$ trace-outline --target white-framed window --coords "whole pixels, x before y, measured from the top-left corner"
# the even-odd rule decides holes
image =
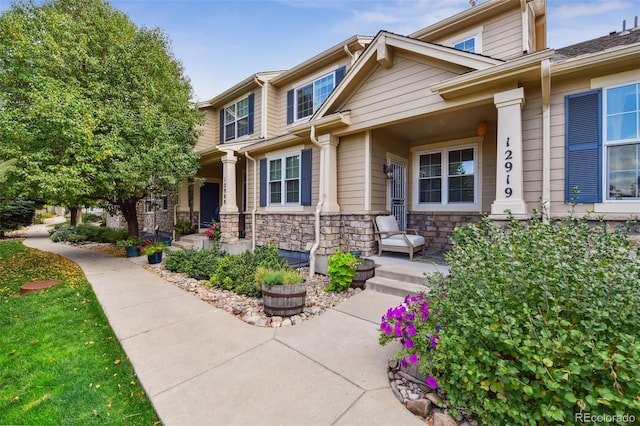
[[[268,181],[268,205],[272,206],[277,205],[300,205],[301,177],[301,157],[299,152],[297,153],[291,153],[270,157],[267,160],[268,169],[267,171]]]
[[[604,128],[603,146],[605,192],[607,200],[640,200],[640,83],[634,83],[606,88],[604,94],[603,128]]]
[[[305,85],[295,89],[295,114],[296,120],[311,116],[319,108],[329,95],[335,86],[335,73],[331,73]]]
[[[426,207],[430,206],[477,205],[479,199],[478,188],[478,152],[477,145],[468,145],[466,146],[455,146],[419,152],[416,153],[416,164],[417,174],[416,197],[417,205]]]
[[[150,195],[149,195],[145,197],[144,204],[144,213],[153,213],[153,206],[154,208],[153,197]]]
[[[249,134],[249,98],[247,97],[229,106],[225,107],[224,112],[224,141],[232,140]]]
[[[473,37],[467,38],[453,44],[453,47],[459,50],[460,50],[473,53],[477,53],[477,38],[478,37],[474,36]]]

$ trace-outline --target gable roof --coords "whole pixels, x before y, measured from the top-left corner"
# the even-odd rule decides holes
[[[280,87],[285,84],[299,79],[315,70],[337,61],[350,55],[353,60],[356,54],[367,47],[373,38],[369,36],[362,36],[354,35],[348,39],[328,49],[300,64],[288,70],[283,72],[269,82],[276,87]]]
[[[344,102],[350,95],[377,66],[381,65],[386,68],[393,68],[393,52],[397,50],[414,54],[453,65],[468,72],[491,67],[502,63],[505,61],[478,54],[472,53],[433,43],[427,42],[385,31],[380,31],[347,73],[343,79],[307,123],[298,127],[309,127],[313,121],[325,115],[335,106]]]

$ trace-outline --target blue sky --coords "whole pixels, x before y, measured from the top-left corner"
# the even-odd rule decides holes
[[[126,13],[138,26],[158,27],[164,30],[172,41],[173,54],[183,65],[193,87],[195,101],[206,101],[256,72],[263,71],[284,70],[308,59],[356,34],[374,36],[380,29],[406,35],[469,8],[469,0],[186,0],[111,0],[112,6]],[[557,48],[605,35],[612,31],[621,30],[623,20],[627,20],[627,27],[633,26],[635,16],[640,16],[640,0],[547,0],[548,46]],[[10,0],[0,0],[0,12],[10,7]]]

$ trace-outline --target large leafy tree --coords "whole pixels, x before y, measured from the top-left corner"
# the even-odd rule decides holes
[[[15,159],[17,165],[10,170],[4,190],[5,195],[18,195],[69,206],[102,204],[114,211],[120,211],[127,221],[130,235],[138,235],[136,203],[147,195],[175,189],[180,181],[194,175],[199,164],[194,149],[200,115],[190,104],[191,88],[180,63],[171,55],[169,39],[160,29],[139,28],[125,15],[101,0],[53,0],[39,5],[29,2],[14,3],[0,18],[0,160]]]

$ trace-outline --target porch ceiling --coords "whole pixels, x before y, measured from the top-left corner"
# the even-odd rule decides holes
[[[475,136],[478,124],[484,122],[489,125],[489,131],[495,131],[495,124],[497,120],[497,112],[496,107],[492,104],[485,104],[462,110],[450,111],[426,117],[387,126],[384,130],[400,140],[411,142],[427,142],[431,140],[436,140],[440,141],[453,138]]]

